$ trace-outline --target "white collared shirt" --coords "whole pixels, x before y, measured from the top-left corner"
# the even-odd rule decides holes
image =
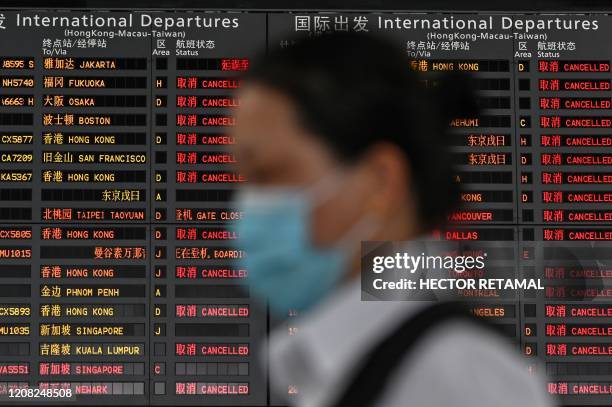
[[[398,406],[442,406],[465,407],[485,406],[508,407],[547,407],[553,405],[553,400],[547,395],[542,378],[528,373],[523,359],[518,351],[484,328],[468,322],[450,321],[433,328],[427,335],[427,340],[420,342],[398,366],[377,403],[378,406],[393,407]],[[411,301],[361,301],[360,281],[354,281],[342,287],[329,298],[298,321],[299,332],[294,336],[288,336],[285,328],[272,332],[269,341],[270,379],[272,388],[282,396],[291,384],[297,387],[299,394],[289,397],[289,402],[298,407],[324,407],[337,398],[352,376],[356,373],[361,359],[371,347],[388,336],[396,326],[428,304]]]

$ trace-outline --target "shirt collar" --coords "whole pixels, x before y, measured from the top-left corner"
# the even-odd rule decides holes
[[[296,320],[298,331],[296,335],[289,336],[286,329],[281,328],[272,332],[270,337],[269,352],[271,384],[280,394],[286,394],[289,385],[296,385],[299,393],[295,396],[298,406],[315,406],[328,402],[337,395],[337,390],[343,388],[352,375],[347,372],[355,372],[355,367],[370,347],[390,333],[393,328],[407,317],[422,308],[426,303],[411,301],[361,301],[361,291],[359,278],[347,283],[309,313]]]

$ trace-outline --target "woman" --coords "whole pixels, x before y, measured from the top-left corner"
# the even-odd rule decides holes
[[[290,387],[299,391],[288,402],[300,406],[355,405],[406,406],[546,406],[549,402],[538,379],[528,375],[519,356],[497,336],[474,323],[449,318],[427,329],[424,340],[414,342],[413,349],[394,349],[395,361],[383,364],[381,371],[374,371],[375,351],[383,351],[388,339],[406,321],[424,311],[421,302],[361,302],[359,280],[361,240],[412,240],[440,225],[458,200],[445,139],[451,117],[474,115],[474,103],[464,82],[448,82],[428,91],[413,71],[403,51],[376,37],[351,34],[335,34],[298,41],[289,49],[277,50],[254,62],[240,93],[240,108],[236,110],[235,149],[239,170],[248,180],[248,185],[238,191],[235,204],[246,216],[237,226],[240,238],[237,244],[248,253],[243,265],[249,271],[249,289],[254,296],[268,302],[272,313],[300,312],[298,335],[289,338],[284,328],[272,333],[269,345],[271,386],[282,394]],[[361,382],[355,382],[361,370]]]

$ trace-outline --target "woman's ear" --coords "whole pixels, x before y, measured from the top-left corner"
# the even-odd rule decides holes
[[[369,184],[370,195],[368,205],[369,209],[383,218],[387,218],[403,210],[410,205],[408,201],[411,182],[410,166],[405,155],[399,148],[392,144],[383,142],[375,145],[367,152],[362,161],[363,179]]]

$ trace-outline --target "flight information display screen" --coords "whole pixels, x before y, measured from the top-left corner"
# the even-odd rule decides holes
[[[483,14],[343,12],[213,12],[201,10],[132,11],[7,9],[0,12],[0,403],[48,404],[52,398],[66,404],[267,406],[285,403],[271,393],[260,339],[270,331],[270,318],[242,286],[249,273],[236,264],[244,253],[229,244],[237,237],[228,227],[243,216],[230,205],[231,191],[248,180],[234,168],[231,109],[241,104],[235,94],[257,51],[291,46],[296,37],[346,31],[382,34],[403,47],[411,59],[407,67],[433,80],[441,73],[460,71],[474,74],[482,115],[452,120],[456,183],[461,183],[464,208],[450,215],[451,227],[435,232],[438,239],[479,243],[498,255],[492,274],[543,279],[546,289],[503,297],[493,290],[470,291],[473,313],[500,324],[525,355],[525,368],[546,374],[546,390],[567,405],[609,405],[612,391],[612,162],[611,58],[612,17],[606,14]],[[285,323],[287,335],[300,335],[292,314]],[[287,397],[301,390],[290,386]]]

